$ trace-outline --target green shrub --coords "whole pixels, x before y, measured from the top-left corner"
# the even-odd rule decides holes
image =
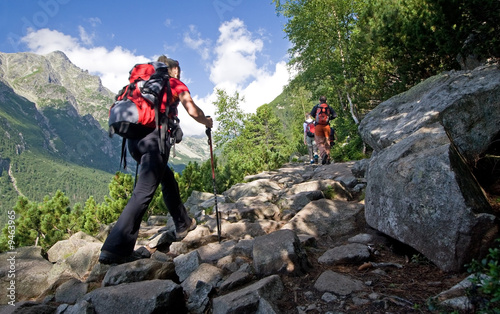
[[[334,199],[336,195],[336,194],[335,190],[333,186],[329,185],[323,192],[326,199]]]
[[[467,271],[473,275],[471,280],[474,286],[469,292],[472,299],[480,313],[500,313],[500,247],[490,248],[487,256],[480,261],[474,260],[468,265]],[[500,244],[500,238],[495,241]]]

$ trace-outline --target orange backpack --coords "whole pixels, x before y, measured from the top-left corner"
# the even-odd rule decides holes
[[[328,125],[330,118],[331,113],[330,110],[329,106],[325,103],[323,103],[319,105],[316,111],[316,124],[324,125]]]

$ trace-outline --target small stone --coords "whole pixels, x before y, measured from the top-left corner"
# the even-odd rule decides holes
[[[323,294],[321,298],[324,301],[328,303],[338,300],[338,299],[334,294],[327,292]]]

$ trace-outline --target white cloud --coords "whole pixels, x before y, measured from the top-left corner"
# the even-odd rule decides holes
[[[264,47],[263,39],[267,39],[264,30],[258,29],[259,36],[255,37],[246,27],[242,20],[234,19],[222,24],[219,29],[220,35],[217,41],[217,45],[214,49],[216,53],[215,60],[210,69],[210,78],[217,88],[226,90],[230,95],[239,90],[240,96],[244,97],[244,102],[240,104],[240,108],[247,113],[255,113],[257,108],[262,105],[270,102],[282,92],[283,88],[289,81],[291,76],[287,69],[286,61],[279,61],[274,67],[270,72],[265,65],[260,67],[257,65],[258,58],[266,58],[260,54]]]
[[[100,19],[101,18],[95,17],[94,18],[90,18],[86,20],[90,23],[90,24],[92,27],[96,27],[100,24],[102,23]]]
[[[118,92],[128,80],[130,65],[149,61],[145,56],[136,56],[133,52],[118,46],[111,50],[102,47],[86,48],[82,46],[82,41],[55,30],[43,29],[35,31],[31,30],[22,40],[32,52],[43,55],[55,51],[63,51],[73,63],[78,67],[100,76],[104,86],[108,88],[113,92]]]
[[[207,60],[210,56],[210,40],[201,38],[201,34],[199,33],[194,25],[189,25],[189,32],[184,33],[184,37],[183,42],[190,48],[198,52],[202,58],[202,59]]]
[[[87,33],[84,27],[80,26],[78,27],[81,41],[86,45],[91,45],[95,36],[95,34],[91,34]]]
[[[204,125],[194,122],[194,121],[183,108],[179,108],[178,112],[179,114],[180,124],[184,134],[187,135],[196,135],[205,134],[206,129]],[[199,97],[195,95],[193,97],[194,102],[204,111],[205,115],[208,115],[214,117],[214,107],[212,103],[215,99],[215,94],[210,94],[205,97]],[[216,128],[216,123],[214,126],[214,131]],[[182,104],[179,104],[179,107],[182,107]]]
[[[169,18],[165,19],[163,24],[164,26],[169,27],[171,26],[173,21],[171,20],[173,19],[167,19]]]
[[[257,64],[256,66],[257,53],[261,51],[263,47],[263,43],[261,39],[257,38],[252,38],[252,34],[248,30],[242,21],[238,19],[234,19],[228,22],[224,22],[219,29],[220,35],[217,41],[217,47],[215,47],[215,60],[210,69],[210,80],[216,85],[224,86],[229,84],[230,86],[234,84],[238,87],[245,83],[248,80],[256,77],[257,73]]]
[[[260,74],[257,79],[251,82],[241,93],[241,94],[245,99],[244,103],[240,105],[243,111],[249,113],[255,113],[257,108],[264,104],[271,102],[283,91],[283,87],[288,84],[290,78],[290,74],[288,71],[287,66],[285,61],[277,63],[273,72],[260,71]]]
[[[29,49],[34,52],[40,54],[46,54],[51,52],[57,50],[65,51],[70,50],[74,47],[79,45],[78,40],[70,36],[57,31],[53,31],[48,29],[42,29],[35,31],[29,28],[27,35],[21,39],[22,41],[27,44]]]

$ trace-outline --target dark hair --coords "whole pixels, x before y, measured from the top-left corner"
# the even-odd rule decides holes
[[[159,62],[165,63],[169,68],[170,69],[172,69],[176,67],[179,68],[179,76],[180,74],[180,69],[179,62],[176,60],[169,58],[164,55],[162,55],[156,60]],[[169,72],[170,74],[170,71]]]
[[[319,100],[321,104],[322,103],[326,103],[327,100],[325,96],[320,96]]]

